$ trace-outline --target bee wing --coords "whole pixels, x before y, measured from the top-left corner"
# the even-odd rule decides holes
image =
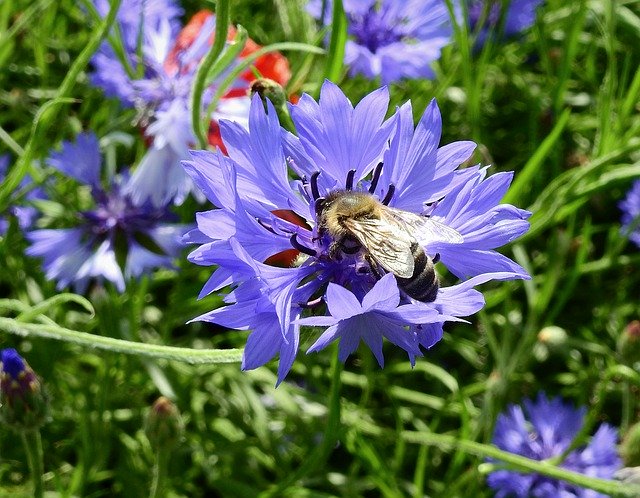
[[[385,269],[402,278],[408,278],[413,275],[414,267],[414,260],[411,249],[412,244],[416,241],[407,232],[395,222],[390,223],[383,219],[362,219],[358,220],[350,219],[345,221],[345,225],[351,233],[369,253],[375,261]]]
[[[425,245],[432,242],[444,242],[458,244],[463,242],[463,237],[454,229],[429,217],[419,215],[414,213],[393,208],[386,208],[384,212],[386,216],[391,216],[407,231],[412,234],[421,245]]]

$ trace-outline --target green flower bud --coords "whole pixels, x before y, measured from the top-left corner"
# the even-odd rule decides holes
[[[640,466],[640,422],[638,422],[630,427],[624,436],[620,448],[620,453],[624,463],[625,467],[631,467]]]
[[[0,417],[5,424],[18,430],[29,430],[38,428],[45,423],[48,412],[48,401],[39,379],[23,358],[18,353],[15,349],[9,348],[1,351],[0,356],[0,404]]]
[[[156,451],[161,450],[173,450],[178,444],[183,434],[184,427],[182,419],[176,406],[168,398],[161,396],[156,400],[148,414],[145,425],[145,432],[152,446]]]
[[[629,365],[632,365],[640,360],[640,320],[634,320],[627,325],[618,340],[617,348],[624,362]]]

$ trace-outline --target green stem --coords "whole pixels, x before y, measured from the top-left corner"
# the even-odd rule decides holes
[[[551,478],[562,480],[581,487],[589,488],[604,494],[614,496],[635,497],[640,496],[640,486],[627,484],[617,481],[611,481],[592,477],[555,466],[545,461],[537,461],[501,450],[493,446],[466,440],[458,440],[453,436],[423,432],[403,431],[400,436],[407,442],[438,447],[445,450],[459,449],[479,457],[496,459],[506,463],[509,470],[520,472],[541,474]]]
[[[39,429],[22,430],[21,435],[24,446],[33,483],[33,498],[42,498],[44,495],[44,487],[43,474],[44,470],[43,461],[43,451],[41,437]]]
[[[150,498],[163,498],[166,494],[166,483],[168,471],[168,465],[170,456],[170,452],[161,448],[157,450],[156,459],[153,470],[153,479],[150,491]]]
[[[230,19],[230,0],[216,0],[216,23],[214,40],[211,49],[206,56],[198,68],[192,89],[191,98],[192,127],[200,149],[206,149],[208,144],[207,136],[201,116],[202,98],[210,70],[219,57],[225,47]]]
[[[242,356],[242,349],[194,349],[135,342],[103,336],[67,329],[57,325],[34,323],[21,323],[15,319],[0,317],[0,331],[10,333],[21,336],[49,338],[77,344],[84,346],[128,354],[183,362],[191,364],[235,363],[240,361]]]
[[[332,361],[331,370],[332,374],[331,383],[329,394],[328,407],[329,411],[326,426],[322,443],[314,448],[312,452],[300,467],[274,488],[268,490],[260,495],[261,498],[276,497],[280,497],[284,495],[285,490],[300,480],[325,464],[334,447],[340,436],[341,420],[341,402],[340,398],[341,386],[341,375],[343,366],[338,357],[338,350],[336,345],[336,350]]]
[[[340,79],[342,73],[345,49],[347,38],[347,22],[346,17],[341,0],[333,0],[332,25],[330,42],[324,76],[327,79],[336,82]]]

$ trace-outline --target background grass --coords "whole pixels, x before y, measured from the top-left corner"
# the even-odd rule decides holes
[[[237,365],[196,366],[106,352],[50,340],[0,335],[0,347],[17,347],[44,380],[51,397],[51,420],[42,430],[45,453],[46,488],[58,496],[147,496],[154,455],[142,429],[145,412],[160,393],[174,399],[186,422],[185,438],[171,456],[169,481],[173,496],[254,496],[270,491],[273,496],[490,497],[477,455],[408,442],[399,434],[408,430],[452,435],[461,440],[489,442],[497,414],[508,404],[543,390],[588,407],[593,422],[607,421],[625,431],[639,416],[638,379],[620,368],[624,364],[638,371],[637,357],[623,358],[617,349],[624,327],[640,315],[640,252],[620,235],[618,202],[640,171],[640,1],[549,1],[540,9],[538,23],[520,38],[473,51],[461,34],[442,54],[435,81],[408,81],[390,86],[393,106],[411,98],[416,118],[435,96],[443,113],[443,143],[465,139],[478,141],[477,161],[492,165],[490,172],[515,170],[515,182],[507,200],[534,213],[529,234],[502,250],[530,271],[534,280],[483,285],[488,305],[467,324],[448,324],[444,339],[411,369],[401,350],[385,347],[386,367],[381,371],[365,347],[344,366],[340,396],[331,389],[331,352],[299,356],[287,381],[275,390],[275,364],[242,373]],[[57,89],[97,28],[74,0],[0,2],[0,149],[16,158],[28,141],[38,107],[57,95]],[[97,312],[92,315],[76,302],[59,302],[44,314],[61,326],[116,338],[194,348],[242,348],[248,333],[220,329],[205,323],[184,324],[187,320],[220,304],[220,297],[195,298],[211,270],[192,265],[182,258],[176,271],[161,270],[119,296],[113,289],[94,288],[88,297]],[[113,146],[117,165],[136,163],[145,150],[132,121],[135,115],[90,86],[83,70],[69,95],[75,100],[62,106],[34,145],[34,158],[43,158],[51,147],[85,129],[117,139],[121,131],[135,138]],[[303,1],[240,0],[232,4],[231,18],[261,44],[288,41],[317,43],[323,36],[305,12]],[[54,284],[45,280],[36,261],[24,256],[25,243],[14,221],[0,244],[0,295],[31,307],[56,294]],[[0,429],[0,496],[28,496],[30,487],[23,449],[12,431]],[[294,91],[316,92],[325,70],[324,58],[291,51]],[[375,82],[345,77],[338,82],[354,102],[378,86]],[[341,406],[341,423],[335,427],[336,445],[319,451],[334,401]],[[548,326],[560,326],[568,335],[560,344],[546,342],[540,332]],[[197,206],[191,202],[179,208],[183,221],[191,221]],[[185,1],[186,19],[203,6],[198,1]],[[76,194],[63,186],[56,193],[60,202]],[[312,343],[311,335],[302,335],[302,352]],[[295,474],[314,456],[304,475]],[[16,312],[2,308],[4,317]]]

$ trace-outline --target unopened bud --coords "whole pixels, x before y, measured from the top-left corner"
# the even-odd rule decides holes
[[[634,320],[627,325],[620,336],[618,340],[617,348],[623,360],[626,364],[631,365],[639,361],[640,361],[640,320]]]
[[[145,432],[152,446],[156,450],[172,450],[177,446],[183,434],[184,427],[180,413],[174,403],[166,397],[160,396],[155,402],[151,408],[146,419]]]
[[[557,352],[561,352],[567,343],[568,334],[565,330],[557,326],[546,326],[537,334],[537,342],[534,346],[533,353],[538,361],[546,361],[550,354]]]
[[[295,134],[295,126],[291,118],[287,104],[287,99],[286,94],[282,86],[275,81],[267,78],[259,78],[252,83],[250,90],[251,95],[259,94],[266,111],[268,111],[267,103],[267,99],[272,103],[276,111],[281,126]]]
[[[629,428],[620,445],[620,454],[624,463],[625,467],[633,467],[640,466],[640,422],[637,422]]]
[[[18,353],[15,349],[9,348],[1,351],[0,356],[0,401],[2,405],[0,409],[0,417],[5,424],[19,430],[28,430],[38,428],[44,424],[48,411],[48,402],[39,379],[27,363]]]

